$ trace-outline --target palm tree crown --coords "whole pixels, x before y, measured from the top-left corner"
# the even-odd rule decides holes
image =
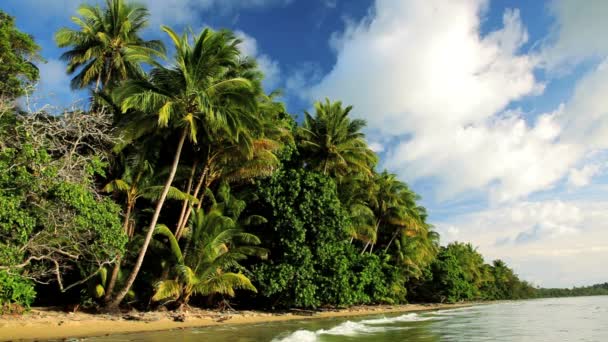
[[[163,26],[163,30],[168,34],[174,44],[176,53],[173,66],[158,66],[153,69],[148,78],[129,80],[116,89],[113,96],[121,106],[122,112],[132,114],[133,119],[128,121],[126,140],[132,140],[144,136],[154,135],[160,129],[165,133],[180,132],[169,174],[163,187],[137,260],[124,288],[109,306],[117,306],[124,297],[136,278],[155,230],[165,200],[171,188],[180,160],[186,138],[196,144],[200,139],[208,145],[218,141],[231,141],[238,142],[241,134],[249,128],[258,124],[256,113],[256,98],[250,81],[241,77],[232,77],[228,71],[239,62],[238,39],[230,32],[205,29],[198,35],[188,34],[178,35],[168,27]],[[200,126],[203,132],[197,131]]]
[[[78,11],[79,17],[72,17],[72,21],[77,25],[79,29],[73,29],[64,27],[57,31],[55,39],[60,48],[70,47],[61,57],[68,62],[67,73],[72,74],[76,73],[71,82],[72,88],[84,88],[94,84],[96,90],[129,78],[140,78],[142,73],[140,64],[144,62],[152,63],[154,57],[164,56],[164,47],[161,41],[155,40],[145,40],[140,37],[141,31],[147,26],[149,14],[147,9],[139,5],[122,0],[106,0],[106,8],[84,4],[79,7]]]
[[[205,29],[198,35],[194,36],[186,34],[180,36],[168,27],[162,26],[173,42],[176,50],[174,65],[168,67],[158,66],[151,71],[148,80],[130,80],[116,91],[123,111],[136,110],[145,116],[154,115],[157,121],[155,126],[162,128],[170,126],[187,129],[189,139],[195,142],[202,136],[206,142],[222,139],[228,136],[237,140],[246,127],[255,123],[255,98],[252,93],[252,84],[248,79],[241,77],[229,77],[229,70],[238,63],[239,51],[237,47],[240,42],[231,32]],[[142,127],[139,121],[133,120],[135,125]],[[199,133],[199,126],[203,131]]]
[[[315,102],[315,115],[306,112],[304,124],[299,133],[302,148],[308,164],[315,170],[334,176],[343,176],[352,172],[356,172],[371,175],[373,167],[377,162],[377,155],[368,148],[364,135],[361,131],[365,124],[364,120],[356,119],[352,120],[348,117],[353,106],[343,107],[340,101],[332,103],[327,98],[325,103]]]

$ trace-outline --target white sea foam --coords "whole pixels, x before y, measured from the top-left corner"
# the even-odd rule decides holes
[[[387,317],[376,319],[363,320],[360,323],[371,325],[375,325],[388,324],[406,322],[412,322],[432,320],[435,318],[431,317],[427,317],[421,316],[415,313],[405,314],[400,316],[392,317]]]
[[[369,326],[365,324],[357,322],[347,321],[337,326],[327,330],[323,329],[316,332],[320,335],[325,334],[332,335],[353,336],[357,335],[361,333],[372,333],[385,331],[386,329],[381,327],[377,327]]]
[[[464,313],[473,312],[479,310],[479,308],[477,307],[462,307],[464,308],[459,308],[443,310],[440,310],[429,313],[429,314],[441,316],[450,316],[459,315]]]
[[[406,327],[392,327],[380,326],[378,325],[400,322],[419,321],[431,319],[433,318],[420,317],[415,314],[409,314],[396,317],[365,320],[359,322],[347,321],[329,329],[321,329],[316,331],[302,330],[298,330],[287,336],[273,339],[273,342],[285,342],[300,341],[307,342],[318,341],[320,335],[332,335],[353,337],[362,334],[368,334],[379,333],[391,330],[398,330],[409,329]]]
[[[318,336],[316,332],[314,332],[306,330],[299,330],[285,337],[281,338],[276,338],[271,341],[273,342],[314,342],[318,340]]]

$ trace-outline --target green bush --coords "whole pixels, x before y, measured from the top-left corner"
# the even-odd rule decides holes
[[[338,198],[335,182],[328,177],[306,170],[285,170],[277,173],[258,188],[257,195],[258,201],[251,206],[269,220],[262,230],[255,231],[270,251],[270,259],[253,265],[252,270],[256,284],[264,303],[274,307],[301,307],[314,308],[325,305],[346,306],[361,304],[404,302],[405,294],[399,271],[390,265],[387,255],[362,254],[348,241],[347,228],[350,220]]]
[[[24,308],[28,309],[34,300],[36,295],[33,282],[18,275],[10,274],[5,271],[0,271],[0,313],[3,314],[20,311]]]

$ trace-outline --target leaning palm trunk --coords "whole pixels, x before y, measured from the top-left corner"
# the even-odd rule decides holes
[[[175,233],[178,234],[181,229],[185,217],[189,202],[189,199],[185,199],[183,202],[182,208],[180,212],[180,216],[176,227]],[[190,176],[188,180],[187,188],[186,192],[189,196],[190,195],[192,190],[192,185],[195,174],[195,173],[197,166],[197,162],[196,160],[193,164]]]
[[[124,288],[119,292],[113,301],[108,304],[109,308],[117,308],[129,291],[133,284],[143,263],[144,258],[148,247],[154,234],[154,232],[158,219],[166,198],[175,176],[178,166],[182,150],[187,134],[187,130],[183,128],[176,151],[171,170],[163,189],[161,196],[157,203],[154,213],[149,226],[147,234],[133,269],[126,281]]]
[[[367,249],[371,242],[371,240],[368,240],[361,253],[361,255],[363,255]]]
[[[110,277],[108,285],[105,291],[104,302],[108,303],[111,300],[113,291],[118,277],[122,260],[122,256],[118,255],[116,259],[114,267]],[[130,202],[127,205],[127,210],[125,216],[125,220],[123,226],[123,230],[128,236],[129,232],[129,224],[130,216],[133,206]]]
[[[186,225],[191,215],[192,211],[192,206],[188,206],[184,216],[176,232],[175,236],[178,241],[183,234]],[[205,167],[201,175],[193,193],[193,197],[198,199],[198,195],[205,180],[208,171],[208,167]],[[200,208],[201,203],[203,200],[202,196],[199,200],[198,208]],[[203,193],[204,195],[204,190]]]
[[[376,237],[377,235],[381,221],[382,220],[378,219],[375,229]],[[374,253],[373,252],[373,250],[375,243],[376,242],[371,242],[369,253],[370,254]]]
[[[385,249],[385,254],[388,251],[391,245],[397,236],[400,231],[401,230],[396,230],[393,234],[391,239]]]

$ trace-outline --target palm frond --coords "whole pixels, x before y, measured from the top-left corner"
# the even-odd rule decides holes
[[[160,301],[168,299],[176,299],[180,297],[182,293],[182,287],[180,283],[175,280],[163,280],[155,283],[155,292],[152,298],[153,301]]]

